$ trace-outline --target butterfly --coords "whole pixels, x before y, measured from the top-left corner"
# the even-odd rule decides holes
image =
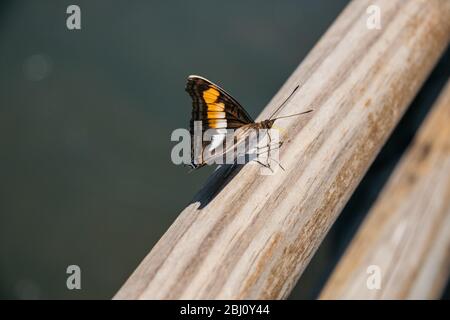
[[[190,168],[197,169],[211,163],[213,157],[205,157],[205,148],[214,149],[222,142],[214,143],[214,139],[211,141],[200,141],[199,144],[202,152],[196,153],[194,149],[194,143],[196,128],[196,124],[201,124],[201,137],[208,130],[216,131],[218,135],[223,134],[225,130],[234,129],[234,143],[227,149],[221,149],[215,156],[220,157],[235,149],[237,145],[245,139],[252,130],[267,129],[271,129],[274,123],[277,119],[300,115],[311,112],[310,110],[287,116],[272,118],[275,113],[285,104],[298,88],[298,85],[289,96],[275,111],[270,118],[256,123],[239,102],[223,89],[205,78],[195,75],[190,75],[187,80],[186,90],[192,99],[192,116],[190,122],[191,146],[191,161]]]

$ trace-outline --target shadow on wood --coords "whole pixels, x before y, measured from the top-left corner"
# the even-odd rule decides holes
[[[223,165],[217,168],[213,173],[208,179],[206,183],[196,195],[193,199],[188,205],[194,204],[198,202],[200,204],[198,209],[202,209],[208,205],[209,203],[239,172],[242,169],[243,165],[239,165]]]

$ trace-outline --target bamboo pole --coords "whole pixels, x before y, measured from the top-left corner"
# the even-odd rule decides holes
[[[324,299],[437,299],[441,295],[450,272],[450,81],[446,87],[418,134],[412,146],[400,163],[351,244],[346,253],[326,285],[320,297]],[[378,286],[372,281],[374,276],[379,277]],[[375,266],[376,270],[367,272],[368,266]]]
[[[219,168],[167,231],[115,296],[116,299],[232,299],[285,298],[288,294],[363,175],[448,43],[450,32],[450,1],[357,0],[352,1],[264,110],[258,119],[265,119],[297,85],[301,86],[282,112],[287,115],[314,107],[315,112],[307,116],[278,120],[275,125],[284,129],[288,136],[280,151],[280,160],[286,170],[268,176],[260,175],[259,165],[247,165],[240,169]],[[374,3],[381,9],[381,29],[367,29],[367,8]]]

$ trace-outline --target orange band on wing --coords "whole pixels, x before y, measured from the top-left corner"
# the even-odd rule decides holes
[[[210,119],[225,119],[226,117],[226,113],[224,112],[218,112],[212,111],[208,111],[207,114],[207,118]]]
[[[227,128],[227,120],[225,119],[208,119],[208,124],[210,128]]]
[[[203,98],[207,104],[209,104],[215,102],[220,93],[219,92],[218,90],[212,87],[208,88],[210,89],[204,91],[202,94]]]
[[[220,102],[221,103],[208,103],[207,106],[207,111],[210,112],[221,112],[225,111],[225,107],[224,103]]]

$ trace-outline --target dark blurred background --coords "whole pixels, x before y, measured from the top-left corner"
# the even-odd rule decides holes
[[[0,3],[0,298],[19,299],[110,299],[197,191],[214,168],[206,168],[190,174],[186,168],[172,164],[170,134],[175,128],[188,127],[192,102],[183,90],[188,74],[201,74],[228,89],[255,118],[345,6],[347,0],[285,1],[275,2],[248,1],[244,2],[218,1],[5,1]],[[447,52],[419,95],[324,242],[292,294],[291,299],[315,297],[422,120],[448,76],[449,61]],[[72,264],[80,265],[82,272],[82,289],[69,291],[66,286],[66,267]],[[71,4],[80,5],[82,29],[71,31],[66,28],[66,8]]]

